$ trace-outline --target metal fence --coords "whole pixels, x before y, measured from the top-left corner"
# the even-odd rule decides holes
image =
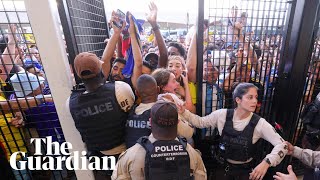
[[[75,57],[78,53],[84,52],[88,52],[95,53],[99,57],[103,56],[102,55],[106,44],[105,39],[109,37],[109,33],[108,26],[106,19],[104,7],[103,0],[85,0],[87,1],[79,0],[57,0],[58,8],[62,26],[64,33],[69,56],[69,61],[72,65]],[[76,76],[76,81],[79,82],[78,78]]]
[[[1,82],[0,109],[2,114],[0,120],[0,144],[2,148],[1,155],[2,160],[7,159],[1,162],[1,167],[9,161],[10,155],[18,151],[26,152],[26,157],[18,155],[16,159],[19,168],[19,161],[26,161],[27,156],[33,156],[35,152],[35,148],[34,143],[30,144],[30,138],[44,138],[48,136],[52,137],[53,142],[61,143],[65,141],[64,137],[46,77],[45,70],[42,64],[41,57],[38,51],[37,46],[27,14],[25,7],[24,1],[14,1],[0,0],[0,48],[1,71],[0,76]],[[10,167],[6,169],[2,169],[1,179],[59,179],[75,177],[74,172],[65,169],[61,171],[35,170],[37,171],[23,170],[15,170]],[[46,146],[42,145],[42,152],[46,152]]]
[[[217,83],[220,87],[225,80],[229,83],[224,85],[225,97],[224,107],[232,107],[232,100],[230,94],[232,90],[233,83],[245,81],[255,83],[260,89],[259,93],[260,97],[259,101],[261,108],[256,112],[268,120],[272,99],[272,95],[275,82],[277,78],[277,72],[281,48],[285,32],[286,19],[288,15],[288,2],[283,0],[273,1],[249,1],[241,1],[241,4],[233,4],[234,1],[207,1],[208,15],[209,28],[205,35],[205,59],[211,59],[214,66],[218,67],[219,75]],[[232,68],[236,68],[239,72],[232,77],[228,74]],[[249,53],[241,55],[243,49]],[[243,26],[241,32],[237,26]],[[240,69],[239,65],[243,66]],[[242,64],[238,63],[240,60]]]
[[[295,130],[293,138],[293,142],[298,146],[309,149],[316,150],[316,148],[311,146],[311,145],[306,144],[304,137],[306,133],[306,127],[304,127],[302,119],[301,120],[302,113],[306,106],[310,103],[315,100],[316,96],[320,93],[320,58],[319,53],[320,49],[319,38],[320,38],[319,33],[319,26],[315,29],[314,33],[313,44],[310,45],[310,50],[311,48],[312,52],[310,55],[310,63],[309,61],[307,68],[306,66],[307,75],[306,82],[304,86],[303,94],[303,98],[301,100],[301,104],[299,110],[299,117],[297,122],[294,126]],[[304,169],[308,167],[305,166],[298,160],[294,158],[292,160],[292,164],[294,164],[296,168],[296,170],[298,174],[302,174]]]
[[[263,0],[259,1],[249,0],[234,1],[202,0],[199,3],[199,11],[204,10],[203,14],[199,13],[198,22],[198,32],[204,32],[197,35],[199,39],[204,38],[203,48],[198,43],[198,78],[197,82],[203,82],[198,87],[198,96],[203,98],[198,100],[198,114],[203,115],[209,114],[216,109],[233,107],[232,92],[235,86],[241,82],[249,82],[255,84],[258,88],[258,106],[256,113],[263,117],[276,128],[281,136],[301,147],[301,140],[304,133],[302,123],[299,117],[305,104],[314,99],[319,89],[319,55],[318,36],[313,37],[317,32],[318,28],[313,25],[317,18],[317,2],[276,0]],[[197,146],[201,149],[203,158],[209,173],[209,178],[215,177],[215,146],[218,141],[217,130],[207,129],[198,131],[198,141]],[[271,144],[264,141],[260,145],[258,158],[262,159],[272,148]],[[304,167],[301,164],[294,161],[294,168],[300,175]],[[311,16],[316,13],[315,18],[303,22],[300,17]],[[285,165],[291,161],[287,160],[277,169],[284,171]],[[306,24],[311,29],[296,31],[302,27],[306,28]],[[295,90],[289,88],[294,86],[299,88]],[[297,76],[294,72],[299,72],[301,77]],[[301,52],[296,54],[296,48]],[[270,169],[270,175],[275,169]],[[208,73],[213,70],[213,75]],[[305,42],[304,47],[301,42]],[[313,49],[312,54],[309,50]]]

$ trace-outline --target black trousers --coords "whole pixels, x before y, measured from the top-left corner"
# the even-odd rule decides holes
[[[248,180],[250,175],[248,174],[252,172],[252,167],[250,163],[249,163],[242,165],[236,165],[228,163],[224,165],[222,165],[216,169],[214,175],[208,178],[215,180]]]

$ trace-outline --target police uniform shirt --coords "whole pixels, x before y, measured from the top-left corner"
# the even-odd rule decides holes
[[[294,150],[292,156],[298,159],[306,165],[312,167],[320,167],[320,151],[313,151],[309,149],[301,149],[300,147],[294,146]]]
[[[264,118],[260,118],[260,119],[254,130],[252,139],[252,143],[255,143],[261,138],[271,143],[274,147],[270,154],[265,157],[271,161],[271,166],[275,166],[279,164],[283,159],[288,152],[284,141],[281,137],[275,130]],[[181,115],[190,122],[194,126],[200,128],[206,128],[210,127],[214,128],[217,127],[220,135],[221,135],[223,130],[226,119],[227,109],[221,109],[215,111],[208,115],[204,117],[200,117],[194,114],[187,110]],[[234,115],[233,118],[233,126],[235,130],[239,131],[243,131],[244,129],[249,123],[253,113],[251,113],[248,117],[244,119],[240,119]],[[236,164],[241,164],[245,162],[240,162],[231,160],[227,160],[231,163]]]
[[[127,150],[120,155],[118,162],[114,171],[111,178],[114,180],[144,180],[144,171],[146,151],[145,150],[141,145],[137,143],[132,147]],[[188,144],[187,145],[186,150],[188,151],[190,159],[190,167],[196,180],[203,180],[207,179],[206,170],[202,160],[200,154]],[[149,137],[150,142],[152,143],[156,141],[152,134]],[[177,137],[176,140],[178,141]]]
[[[135,99],[135,97],[131,88],[127,83],[120,81],[115,81],[115,93],[118,103],[123,111],[127,112],[130,110],[134,103]],[[107,155],[114,155],[119,154],[126,150],[126,146],[124,142],[123,144],[109,150],[103,151],[100,152],[104,154]],[[67,112],[70,113],[69,102],[70,98],[68,98],[66,102],[66,104]],[[71,114],[70,115],[72,118]]]

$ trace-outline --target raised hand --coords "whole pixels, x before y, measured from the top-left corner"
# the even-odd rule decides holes
[[[148,13],[146,18],[147,20],[151,25],[153,27],[157,25],[157,14],[158,10],[157,7],[154,2],[150,2],[149,7],[150,12]]]
[[[183,114],[185,111],[185,106],[183,105],[176,104],[178,111],[179,114]]]
[[[130,34],[135,34],[135,25],[132,18],[132,14],[130,13],[129,12],[129,17],[130,25],[128,30]]]

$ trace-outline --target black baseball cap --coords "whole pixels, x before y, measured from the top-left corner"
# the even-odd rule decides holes
[[[159,101],[151,107],[151,123],[153,123],[157,125],[158,127],[162,127],[163,128],[176,126],[178,123],[178,111],[176,106],[174,103],[165,101]]]
[[[149,69],[151,67],[152,70],[155,70],[157,68],[158,64],[159,56],[155,53],[151,52],[151,53],[146,54],[143,61],[144,61],[144,63],[149,65]]]

